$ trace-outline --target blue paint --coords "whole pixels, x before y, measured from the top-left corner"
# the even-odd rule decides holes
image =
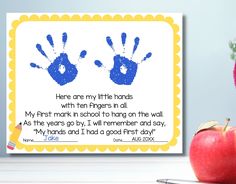
[[[112,43],[111,37],[107,36],[109,37],[106,37],[107,44],[111,47],[113,51],[115,51],[113,45],[113,41]]]
[[[115,84],[122,85],[130,85],[132,84],[137,72],[138,67],[138,63],[132,60],[132,56],[130,60],[126,57],[119,55],[121,54],[117,54],[113,57],[114,65],[113,63],[113,67],[110,71],[110,78]],[[140,40],[137,36],[134,40],[134,45],[132,55],[133,57],[133,55],[137,49]],[[121,40],[123,47],[125,46],[126,42],[126,33],[123,32],[121,35]],[[114,50],[113,45],[113,43],[110,37],[108,35],[106,38],[106,41],[110,47]],[[95,60],[94,63],[99,68],[103,66],[102,62],[98,60]],[[142,61],[144,61],[151,57],[153,53],[149,52],[143,59]]]
[[[54,80],[56,82],[61,86],[73,81],[76,77],[78,73],[78,71],[75,65],[70,63],[69,58],[68,60],[68,55],[65,53],[61,53],[60,56],[59,56],[52,62],[48,68],[48,72],[50,75]],[[62,65],[65,69],[65,72],[63,73],[60,72],[60,67],[62,67]]]
[[[61,86],[62,86],[73,81],[76,77],[78,75],[78,71],[75,65],[70,62],[67,54],[63,52],[61,52],[59,56],[57,56],[55,60],[51,62],[51,63],[47,69],[48,72],[51,77],[55,82]],[[39,52],[44,56],[47,58],[48,58],[46,54],[43,50],[41,45],[37,43],[36,47]],[[67,33],[63,33],[62,35],[62,39],[63,49],[67,41]],[[50,45],[54,48],[54,45],[53,40],[51,34],[47,35],[47,39]],[[80,58],[85,58],[87,52],[86,50],[82,50],[80,54]],[[31,68],[36,68],[41,69],[43,68],[34,63],[30,63]]]
[[[126,33],[122,33],[121,36],[122,44],[124,48],[126,41],[126,37],[127,37]]]
[[[63,49],[65,47],[67,40],[67,33],[64,32],[62,35]]]
[[[54,48],[54,44],[52,36],[49,34],[48,36],[47,34],[47,39],[49,43],[51,46],[52,47]]]
[[[102,62],[98,60],[95,60],[94,62],[97,67],[99,67],[103,66]]]
[[[150,51],[147,55],[146,53],[146,56],[141,60],[144,61],[151,57],[152,55],[152,53]]]
[[[132,55],[134,54],[137,49],[137,48],[139,44],[139,40],[140,40],[137,36],[134,41],[135,44],[134,45]]]
[[[137,71],[137,66],[139,65],[133,61],[128,59],[128,58],[120,56],[121,55],[117,55],[113,57],[114,63],[113,67],[110,72],[110,79],[115,83],[119,85],[131,85],[136,75]],[[125,74],[121,72],[121,67],[123,66],[128,69],[127,70]]]
[[[87,53],[86,49],[85,51],[84,49],[82,52],[81,50],[80,57],[81,58],[85,58],[85,57]]]
[[[40,44],[36,44],[36,47],[39,52],[45,57],[48,58],[46,54],[43,50],[41,45]]]
[[[39,68],[37,69],[43,68],[38,65],[34,63],[30,63],[30,66],[33,68]]]

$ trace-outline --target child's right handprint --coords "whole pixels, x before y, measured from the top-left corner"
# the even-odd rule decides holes
[[[119,85],[131,85],[135,77],[137,72],[138,64],[139,64],[151,57],[152,53],[151,52],[147,53],[145,57],[142,59],[140,63],[138,63],[132,60],[132,58],[139,44],[139,37],[136,37],[134,40],[134,45],[131,58],[129,59],[126,57],[122,56],[119,54],[115,54],[114,59],[113,57],[114,63],[113,67],[110,71],[110,79],[115,83]],[[122,33],[121,35],[121,39],[124,50],[125,52],[126,34],[127,33]],[[109,36],[105,38],[108,44],[112,49],[115,53],[115,50],[113,46],[113,43],[110,37]],[[101,61],[97,60],[94,62],[97,67],[102,67],[103,65]]]
[[[78,71],[76,65],[77,64],[73,64],[69,61],[68,56],[64,51],[60,53],[60,55],[53,61],[49,60],[48,56],[46,54],[42,48],[43,47],[39,44],[36,44],[36,47],[39,52],[51,62],[51,63],[47,69],[46,67],[46,69],[53,80],[57,82],[61,86],[73,81],[76,77],[78,73]],[[49,43],[53,49],[54,51],[54,44],[51,34],[47,35],[47,39]],[[63,50],[65,46],[67,41],[67,33],[63,33],[62,38],[63,48]],[[83,58],[86,56],[87,52],[86,50],[82,50],[80,54],[79,58]],[[34,68],[43,69],[42,67],[34,63],[30,63],[30,66]]]

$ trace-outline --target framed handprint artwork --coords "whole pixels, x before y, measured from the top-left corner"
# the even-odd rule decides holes
[[[149,154],[182,153],[182,97],[183,93],[182,86],[182,14],[176,14],[49,14],[30,14],[26,13],[16,14],[7,14],[7,91],[8,97],[7,102],[8,106],[7,113],[7,152],[12,154],[17,153],[78,153],[127,154],[131,153],[138,154]]]

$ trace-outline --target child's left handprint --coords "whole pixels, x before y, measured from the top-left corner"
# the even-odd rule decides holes
[[[69,61],[68,56],[64,51],[60,53],[60,55],[53,61],[49,60],[48,56],[46,54],[42,48],[43,47],[39,44],[36,44],[36,47],[39,52],[50,61],[51,64],[46,69],[53,80],[57,82],[61,86],[73,81],[76,77],[78,73],[78,71],[76,65],[77,64],[73,64]],[[62,35],[63,51],[67,41],[67,33],[63,33]],[[51,34],[47,35],[47,39],[49,43],[53,49],[54,51],[54,44]],[[86,50],[82,50],[80,54],[80,58],[84,58],[86,56],[87,52]],[[43,69],[42,67],[34,63],[30,63],[30,66],[34,68]]]
[[[114,63],[113,67],[110,71],[110,79],[115,83],[119,85],[131,85],[136,75],[138,67],[139,66],[137,65],[146,60],[152,56],[152,54],[151,52],[147,53],[145,57],[142,59],[140,63],[135,62],[132,58],[134,54],[138,47],[139,43],[139,37],[136,37],[134,40],[134,44],[132,52],[132,55],[130,59],[124,56],[122,56],[119,54],[117,54],[115,53],[114,59],[113,57]],[[124,51],[123,53],[125,53],[126,33],[122,33],[121,35],[121,39]],[[113,43],[110,37],[106,37],[107,44],[111,47],[114,52],[115,52],[115,50],[113,46]],[[101,61],[97,60],[94,62],[97,67],[102,67],[103,65]]]

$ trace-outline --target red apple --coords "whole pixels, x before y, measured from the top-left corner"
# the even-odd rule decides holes
[[[236,184],[236,127],[227,127],[228,122],[226,126],[215,125],[201,130],[196,133],[192,140],[190,148],[190,160],[191,164],[196,176],[200,180],[198,181],[211,182],[221,183],[228,184]]]

